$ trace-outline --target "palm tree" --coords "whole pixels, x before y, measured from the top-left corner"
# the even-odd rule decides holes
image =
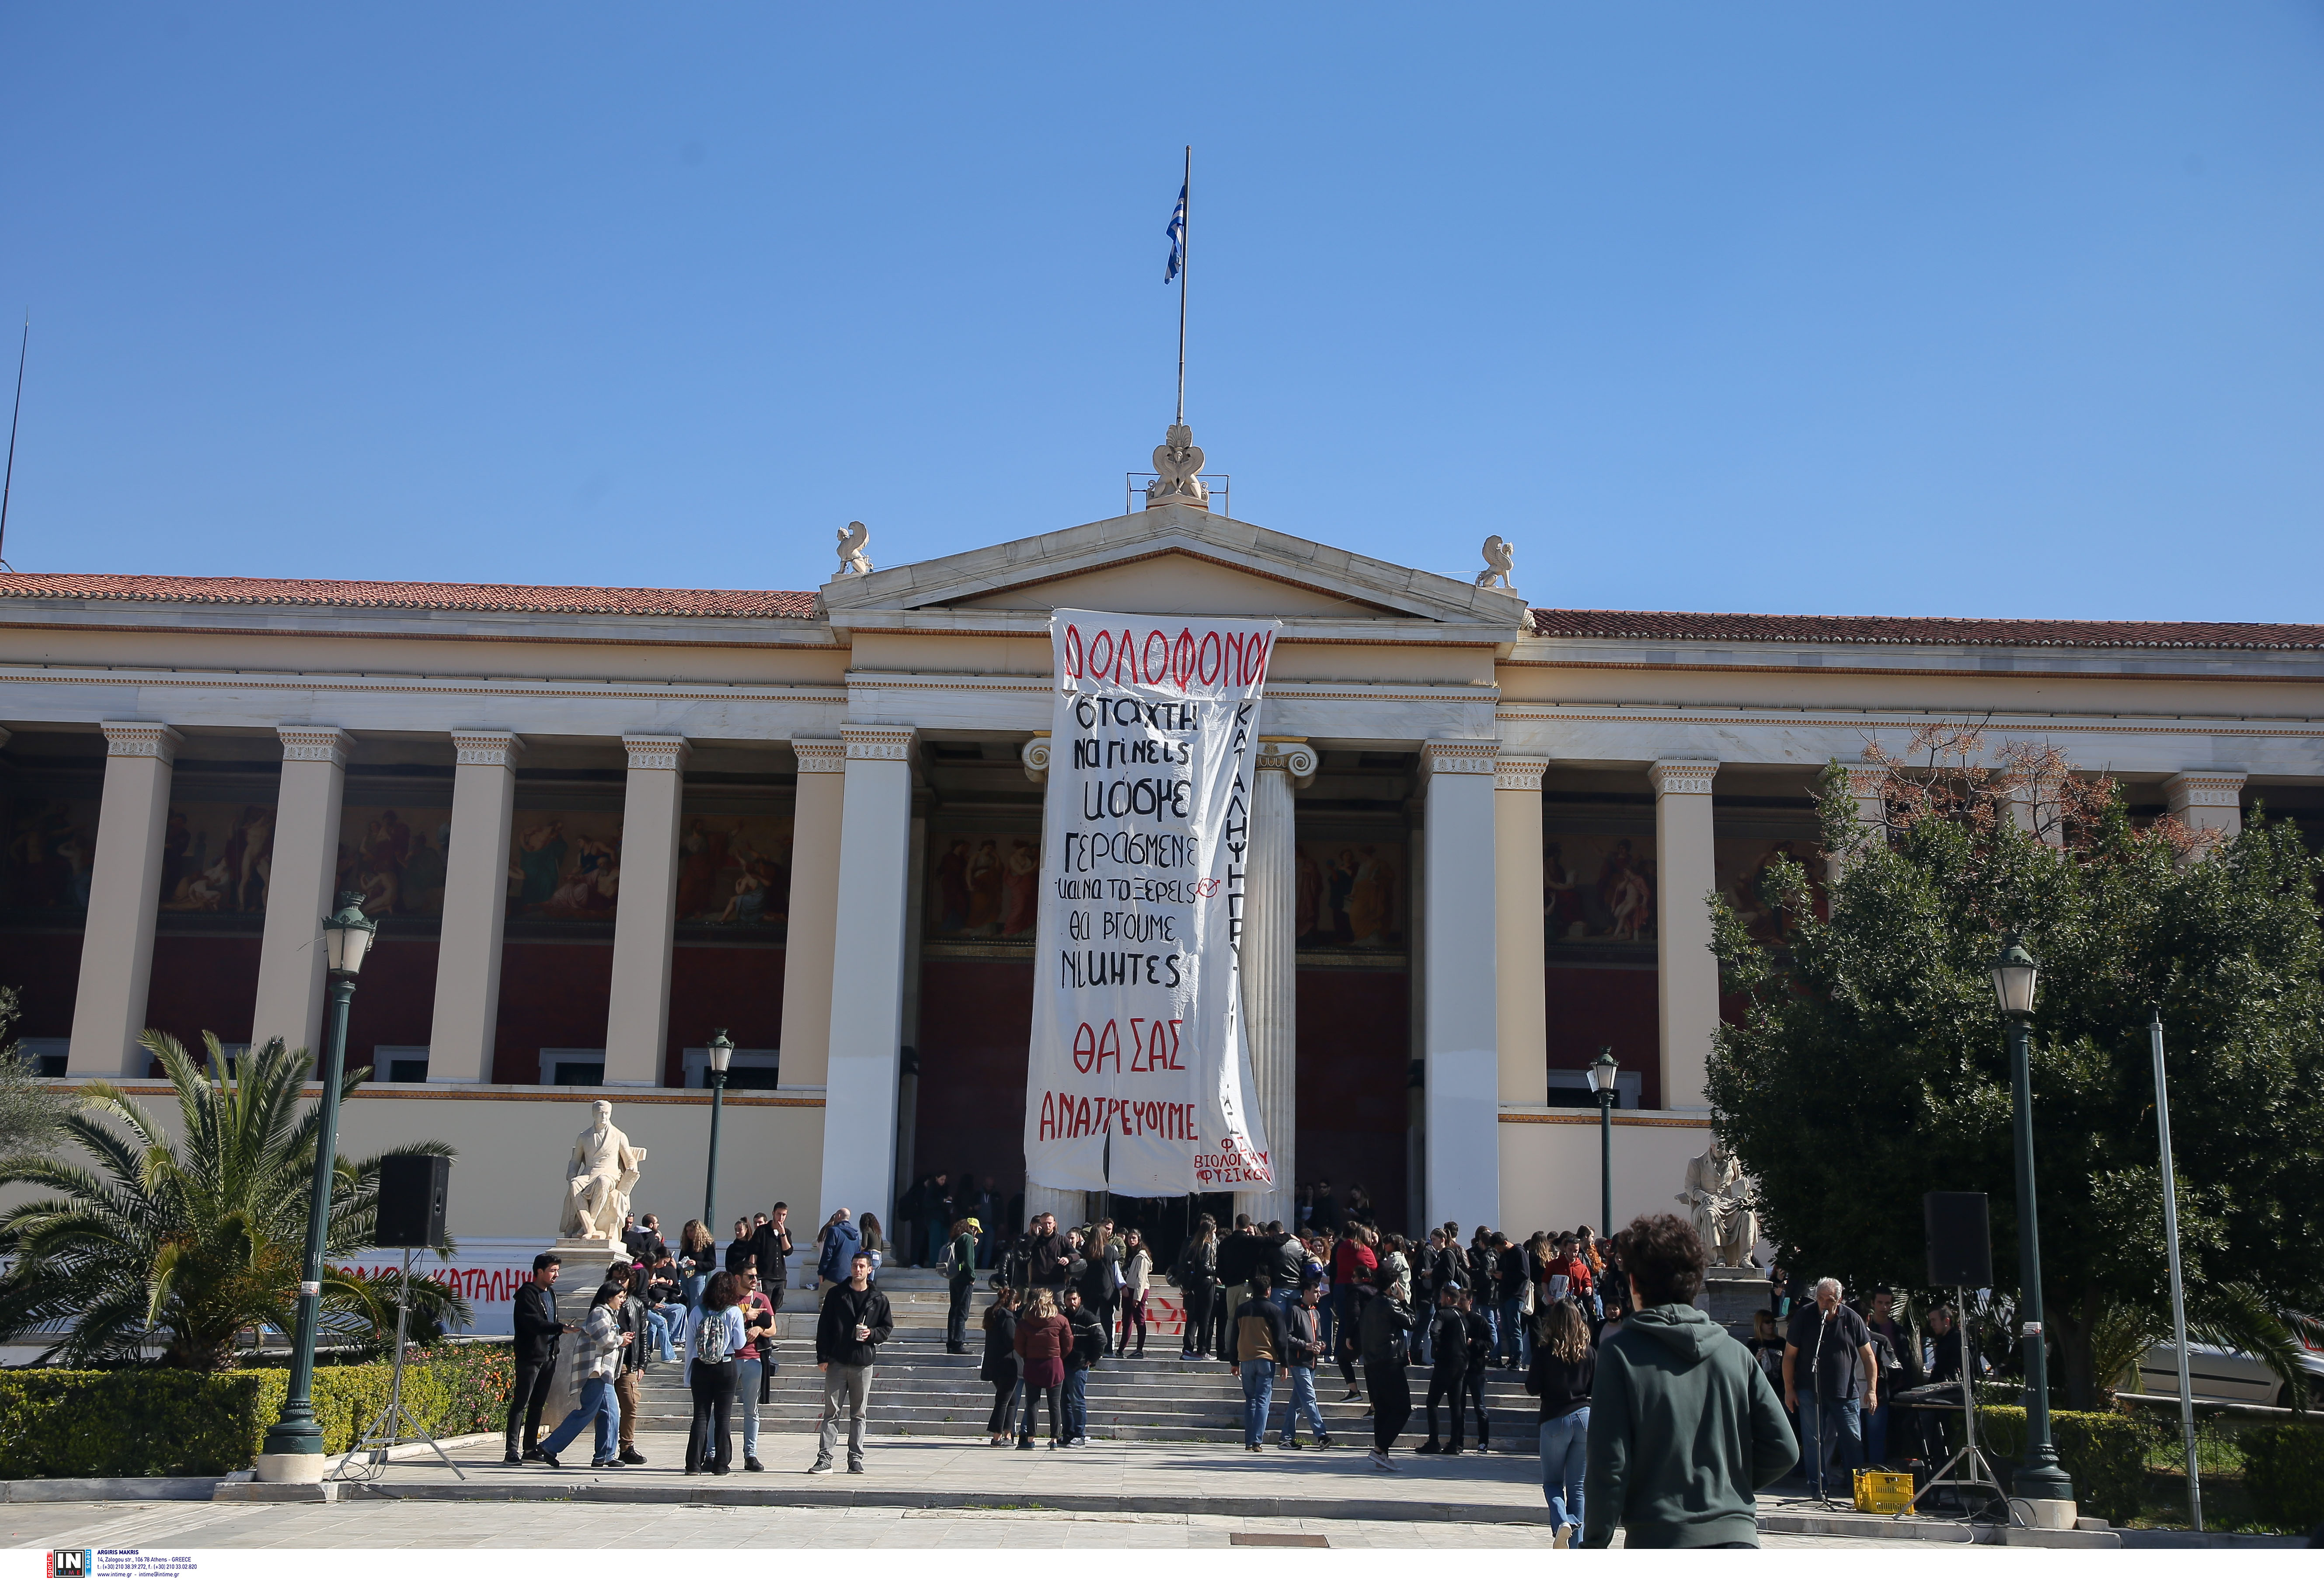
[[[0,1251],[17,1259],[0,1288],[0,1338],[69,1324],[69,1335],[42,1356],[80,1365],[134,1359],[158,1344],[164,1364],[206,1371],[230,1368],[244,1332],[294,1327],[320,1107],[300,1104],[309,1062],[275,1040],[229,1061],[214,1035],[206,1033],[207,1075],[171,1035],[148,1030],[140,1042],[161,1062],[178,1097],[184,1139],[174,1142],[140,1105],[108,1082],[90,1082],[63,1133],[96,1161],[94,1168],[61,1153],[0,1165],[0,1186],[24,1185],[51,1193],[0,1213]],[[335,1272],[326,1263],[320,1329],[327,1341],[377,1342],[383,1312],[392,1335],[395,1282]],[[367,1245],[375,1230],[379,1160],[336,1158],[326,1256],[342,1258]],[[467,1305],[442,1284],[413,1279],[411,1305],[423,1324],[467,1320]],[[396,1148],[392,1155],[452,1155],[445,1144],[428,1140]],[[344,1076],[343,1097],[370,1072],[358,1069]]]

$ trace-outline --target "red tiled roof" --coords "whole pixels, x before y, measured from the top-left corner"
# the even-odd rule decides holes
[[[1701,641],[2180,648],[2324,648],[2324,626],[2222,622],[2090,621],[1882,617],[1791,616],[1535,609],[1531,611],[1533,634],[1544,637]]]
[[[179,603],[433,610],[459,611],[804,620],[813,618],[816,594],[806,592],[707,590],[98,574],[0,574],[0,598],[57,598]]]

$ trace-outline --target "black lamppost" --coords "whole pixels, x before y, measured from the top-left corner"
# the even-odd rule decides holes
[[[376,930],[376,923],[364,913],[362,895],[347,891],[340,896],[340,911],[322,920],[330,997],[325,1067],[321,1071],[320,1121],[316,1141],[309,1213],[290,1379],[281,1416],[266,1430],[261,1452],[263,1456],[309,1456],[306,1465],[292,1465],[275,1459],[276,1480],[321,1480],[322,1432],[312,1409],[312,1381],[324,1257],[336,1154],[336,1134],[345,1059],[348,1010],[359,970]]]
[[[2021,1262],[2020,1328],[2025,1376],[2026,1447],[2024,1463],[2015,1477],[2014,1491],[2018,1497],[2070,1502],[2074,1495],[2070,1476],[2062,1470],[2051,1438],[2030,1092],[2029,1041],[2039,967],[2016,933],[2011,932],[1991,969],[1997,1005],[2007,1024],[2013,1082],[2015,1179]]]
[[[714,1208],[718,1167],[724,1088],[726,1082],[733,1048],[724,1028],[718,1028],[707,1044],[708,1064],[705,1078],[714,1092],[706,1171],[704,1219],[705,1229],[715,1236],[718,1220]]]
[[[1618,1069],[1609,1047],[1603,1047],[1599,1059],[1588,1069],[1590,1082],[1601,1113],[1601,1232],[1610,1239],[1615,1232],[1612,1216],[1610,1113],[1618,1096],[1617,1082]]]

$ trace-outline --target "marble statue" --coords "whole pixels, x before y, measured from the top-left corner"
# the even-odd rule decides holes
[[[871,574],[875,566],[865,551],[869,537],[869,528],[861,521],[853,521],[846,528],[837,530],[837,554],[840,563],[839,575],[860,575]]]
[[[1480,588],[1492,588],[1497,581],[1502,591],[1517,592],[1510,579],[1513,573],[1514,546],[1498,535],[1488,536],[1482,546],[1482,554],[1487,568],[1478,575],[1474,585]]]
[[[1204,463],[1204,453],[1192,442],[1190,427],[1182,423],[1171,425],[1167,431],[1166,443],[1152,453],[1157,477],[1147,488],[1148,508],[1167,503],[1182,503],[1207,510],[1207,490],[1198,475]]]
[[[1754,1185],[1737,1162],[1715,1138],[1707,1151],[1689,1161],[1685,1190],[1674,1199],[1691,1208],[1692,1225],[1716,1264],[1732,1267],[1745,1266],[1759,1236]]]
[[[612,1103],[602,1099],[592,1102],[593,1124],[577,1135],[568,1162],[565,1204],[559,1231],[561,1239],[618,1243],[647,1150],[632,1146],[622,1131],[612,1124]]]

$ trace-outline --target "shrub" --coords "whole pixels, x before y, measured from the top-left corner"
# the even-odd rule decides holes
[[[2105,1412],[2052,1411],[2051,1418],[2052,1438],[2061,1465],[2073,1482],[2078,1510],[2117,1524],[2127,1524],[2140,1512],[2144,1487],[2147,1429],[2126,1415]],[[2022,1462],[2025,1440],[2025,1413],[2022,1407],[1981,1407],[1978,1422],[1979,1440],[1998,1457]]]
[[[278,1419],[287,1392],[288,1369],[275,1366],[213,1373],[153,1366],[92,1373],[33,1367],[0,1373],[0,1479],[222,1474],[253,1465],[268,1426]],[[403,1401],[413,1419],[438,1438],[482,1430],[500,1424],[512,1384],[512,1362],[505,1346],[472,1345],[416,1353],[405,1369]],[[388,1402],[392,1367],[377,1363],[316,1369],[312,1400],[327,1453],[344,1453]]]
[[[2239,1439],[2245,1458],[2245,1486],[2259,1518],[2279,1530],[2301,1532],[2324,1522],[2324,1429],[2297,1421],[2245,1429]]]

